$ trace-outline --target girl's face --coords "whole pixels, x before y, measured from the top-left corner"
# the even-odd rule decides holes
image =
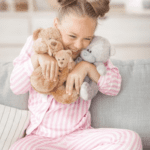
[[[94,34],[96,27],[96,20],[93,19],[88,17],[80,17],[73,14],[69,14],[71,15],[66,15],[61,22],[56,17],[54,20],[54,26],[59,29],[60,32],[62,36],[63,44],[65,49],[69,49],[72,50],[73,54],[78,55],[82,49],[86,48],[90,43],[91,42],[94,35]]]

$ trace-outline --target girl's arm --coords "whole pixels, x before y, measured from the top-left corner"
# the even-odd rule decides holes
[[[14,67],[10,78],[10,87],[11,89],[16,95],[23,94],[29,91],[31,87],[30,81],[30,77],[34,69],[38,67],[40,65],[42,68],[43,76],[44,74],[45,78],[52,80],[56,80],[56,79],[58,75],[58,68],[57,61],[52,57],[46,54],[34,54],[33,50],[32,49],[33,43],[32,36],[30,36],[27,40],[20,54],[13,62]]]
[[[30,87],[31,87],[30,80],[30,76],[32,73],[34,69],[33,70],[33,66],[30,58],[33,53],[32,51],[32,47],[33,43],[32,36],[29,36],[24,46],[21,51],[20,55],[16,58],[14,59],[13,64],[14,67],[11,74],[10,79],[10,87],[14,94],[19,95],[19,94],[23,94],[29,91]]]
[[[106,95],[115,96],[118,94],[121,88],[121,81],[122,79],[120,74],[118,68],[114,66],[110,60],[108,60],[106,64],[106,67],[107,71],[106,75],[102,76],[100,76],[99,80],[97,82],[98,88],[99,86],[99,91],[104,94]]]
[[[86,75],[87,75],[95,82],[96,82],[99,88],[99,91],[104,94],[114,96],[118,94],[120,90],[121,84],[121,76],[117,67],[113,66],[113,65],[110,60],[107,63],[106,67],[107,69],[107,74],[104,76],[100,76],[96,69],[95,65],[89,63],[84,61],[80,62],[69,75],[67,79],[66,90],[66,92],[71,94],[74,85],[75,83],[75,87],[79,94],[80,85],[81,86]]]

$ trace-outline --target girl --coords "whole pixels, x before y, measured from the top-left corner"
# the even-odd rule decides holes
[[[142,150],[142,145],[141,140],[138,134],[130,130],[101,128],[99,129],[95,129],[91,127],[91,118],[89,108],[92,100],[86,101],[79,98],[76,102],[68,105],[57,103],[52,95],[45,95],[37,93],[31,86],[30,81],[30,76],[35,68],[40,65],[45,78],[52,80],[56,79],[58,75],[58,67],[55,59],[45,54],[34,55],[32,51],[32,45],[33,43],[32,36],[30,36],[24,46],[19,56],[13,61],[14,67],[10,81],[10,87],[15,94],[23,94],[29,91],[28,107],[31,112],[31,116],[30,123],[27,129],[25,137],[19,140],[11,146],[10,150],[82,150],[101,150],[105,149],[114,150]],[[98,0],[94,2],[81,1],[77,0],[68,0],[60,2],[62,6],[58,13],[58,17],[54,19],[54,25],[60,31],[65,49],[71,49],[74,54],[79,55],[82,49],[86,48],[92,40],[97,24],[97,18],[104,15],[109,9],[109,0]],[[94,65],[87,62],[80,62],[68,76],[66,86],[66,93],[71,94],[74,85],[78,93],[81,85],[86,75],[88,75],[92,80],[96,82],[101,93],[113,96],[117,95],[120,90],[121,81],[121,77],[117,68],[109,60],[106,65],[107,69],[107,73],[104,77],[99,75]]]

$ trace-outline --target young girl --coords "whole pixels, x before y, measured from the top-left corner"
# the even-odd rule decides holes
[[[23,94],[29,91],[28,107],[31,112],[31,116],[30,123],[27,129],[25,137],[19,140],[11,146],[10,150],[102,150],[106,149],[113,150],[142,150],[142,145],[141,140],[138,134],[130,130],[102,128],[96,129],[91,127],[91,118],[89,108],[92,100],[86,101],[79,98],[76,102],[68,105],[56,102],[52,95],[45,95],[37,93],[31,86],[30,81],[30,76],[35,68],[40,65],[45,78],[52,80],[56,79],[58,75],[58,67],[55,59],[45,54],[34,55],[32,51],[32,45],[33,43],[32,36],[30,36],[24,46],[19,56],[13,61],[14,67],[10,81],[12,91],[16,94]],[[99,0],[92,2],[72,0],[60,2],[62,6],[58,13],[58,17],[54,19],[54,25],[60,31],[65,49],[71,49],[74,54],[79,55],[82,49],[86,48],[92,40],[97,24],[97,18],[104,15],[109,9],[109,0]],[[104,77],[99,75],[94,65],[87,62],[80,62],[68,76],[66,86],[66,93],[71,94],[74,85],[79,94],[80,87],[86,75],[88,75],[92,80],[96,82],[101,93],[113,96],[117,95],[120,90],[121,81],[121,77],[117,68],[109,60],[106,65],[107,69],[107,73]]]

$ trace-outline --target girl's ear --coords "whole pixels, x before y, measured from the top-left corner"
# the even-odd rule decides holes
[[[36,30],[33,32],[33,40],[37,40],[38,38],[38,36],[41,31],[42,30],[44,29],[40,28]]]
[[[58,26],[60,22],[58,18],[56,18],[58,17],[54,18],[53,27],[58,28]]]

